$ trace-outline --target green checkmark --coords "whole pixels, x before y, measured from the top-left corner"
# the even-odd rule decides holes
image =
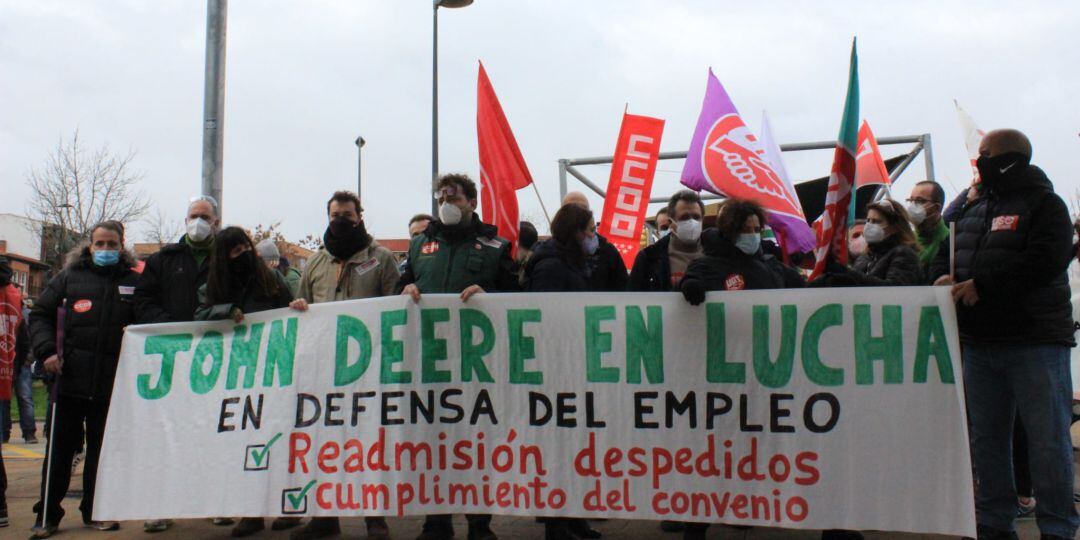
[[[306,497],[307,492],[316,484],[316,480],[311,480],[298,494],[288,493],[286,494],[290,504],[295,509],[299,508],[301,503]]]
[[[251,456],[256,466],[261,466],[269,452],[270,448],[283,434],[278,433],[268,441],[264,446],[262,450],[252,449]]]

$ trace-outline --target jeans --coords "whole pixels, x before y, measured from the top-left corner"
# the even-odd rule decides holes
[[[1019,414],[1028,438],[1029,464],[1034,491],[1037,498],[1036,518],[1041,533],[1073,538],[1080,522],[1073,500],[1073,466],[1070,434],[1071,406],[1070,348],[1059,345],[994,345],[965,343],[962,348],[963,365],[972,458],[976,476],[976,518],[978,524],[1002,531],[1013,531],[1017,508],[1017,491],[1014,479],[1012,448],[1015,417]]]
[[[24,365],[18,370],[14,384],[14,390],[15,396],[18,402],[19,421],[23,437],[31,436],[36,434],[36,426],[32,387],[33,380],[31,367]]]

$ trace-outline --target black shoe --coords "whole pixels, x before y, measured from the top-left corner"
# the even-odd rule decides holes
[[[339,535],[341,531],[339,519],[335,517],[325,518],[314,518],[306,525],[293,531],[290,536],[290,540],[314,540]]]
[[[470,524],[467,537],[467,540],[497,540],[497,536],[491,529],[489,525],[485,524]]]
[[[1004,531],[986,526],[982,525],[977,525],[977,540],[1018,540],[1017,534],[1013,531]]]
[[[271,525],[271,530],[276,531],[280,531],[289,529],[301,525],[301,518],[291,517],[279,517],[274,520]]]
[[[568,529],[576,536],[582,539],[593,540],[601,538],[602,534],[598,531],[591,528],[588,521],[585,519],[572,518],[567,523]]]
[[[8,527],[10,523],[9,520],[7,506],[2,506],[4,507],[0,507],[0,528]]]
[[[29,434],[28,436],[24,436],[24,443],[27,444],[36,444],[39,442],[37,438],[34,434]]]
[[[425,522],[421,534],[415,540],[451,540],[454,536],[454,531],[452,525],[436,522]]]
[[[370,518],[365,518],[365,522],[367,530],[367,540],[390,540],[390,535],[388,525],[384,517],[372,517]]]
[[[265,523],[263,518],[243,518],[231,529],[230,536],[236,538],[247,537],[265,529]]]
[[[685,527],[683,534],[683,540],[706,540],[707,527]]]
[[[856,531],[838,530],[827,530],[822,532],[821,539],[824,540],[863,540],[864,536],[860,533]]]
[[[545,524],[545,529],[544,540],[577,540],[573,533],[571,533],[567,525],[566,520],[562,519],[556,519],[552,518],[547,520]]]
[[[660,527],[663,532],[682,532],[685,528],[685,524],[684,522],[668,520],[664,520],[660,522]]]

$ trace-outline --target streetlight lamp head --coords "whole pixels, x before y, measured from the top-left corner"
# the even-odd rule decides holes
[[[361,136],[360,136],[355,140],[355,144],[360,148],[362,148],[365,144],[366,143],[365,139]]]
[[[474,0],[434,0],[435,7],[452,8],[461,8],[466,7],[472,4]]]

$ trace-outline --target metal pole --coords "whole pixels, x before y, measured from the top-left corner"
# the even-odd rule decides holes
[[[366,142],[361,135],[354,141],[358,149],[358,160],[357,165],[358,169],[357,174],[357,195],[363,201],[361,192],[362,186],[362,148]]]
[[[214,197],[218,204],[218,218],[223,216],[222,178],[225,72],[226,18],[228,0],[207,0],[207,21],[204,96],[202,171],[202,194]]]
[[[926,175],[926,180],[931,181],[936,181],[934,169],[934,165],[932,147],[931,136],[930,132],[923,135],[923,146]]]
[[[433,69],[432,82],[432,174],[431,187],[430,191],[434,193],[435,187],[438,181],[439,162],[438,149],[438,48],[438,27],[437,23],[438,11],[438,0],[433,1],[433,52],[432,65]],[[438,201],[433,197],[431,204],[431,215],[438,216]]]
[[[560,203],[565,198],[568,189],[567,178],[567,166],[568,160],[564,159],[558,160],[559,168],[559,173]]]

